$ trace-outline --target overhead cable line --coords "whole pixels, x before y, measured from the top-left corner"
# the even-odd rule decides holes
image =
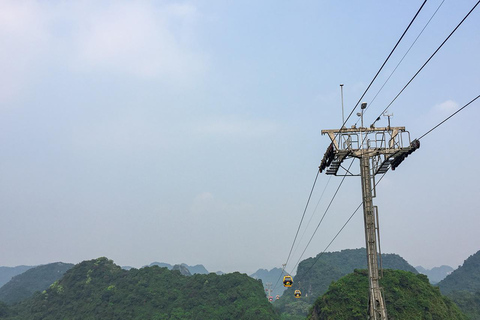
[[[424,1],[413,18],[392,50],[379,69],[367,88],[358,101],[342,125],[342,129],[353,113],[360,102],[368,91],[371,86],[393,53],[414,21],[424,6],[427,1],[428,0],[424,0]],[[290,258],[297,237],[307,209],[311,196],[317,180],[318,176],[320,172],[317,170],[317,174],[309,196],[298,228],[288,256],[286,262],[282,271],[283,272]],[[278,279],[275,286],[275,288],[278,283]],[[318,230],[318,225],[317,228]]]
[[[357,207],[344,224],[330,242],[322,252],[318,255],[317,256],[314,262],[310,267],[303,275],[304,275],[308,274],[313,267],[318,261],[319,259],[326,251],[336,239],[353,217],[363,204],[363,200]],[[375,184],[374,188],[379,184],[382,179],[383,179],[387,172],[385,172],[382,176]]]
[[[306,205],[304,209],[303,214],[301,219],[295,236],[288,256],[286,261],[283,265],[282,271],[274,286],[273,290],[275,290],[277,286],[285,271],[285,269],[287,265],[291,255],[300,229],[307,209],[314,189],[320,172],[321,171],[317,170],[317,173],[308,198],[307,201]]]
[[[304,254],[311,242],[317,231],[324,219],[330,207],[334,200],[346,177],[346,174],[342,179],[337,188],[324,213],[321,219],[309,240],[306,246],[297,262],[293,268],[292,267],[292,274],[296,267],[299,263]],[[353,158],[347,170],[348,171],[349,171],[354,161],[354,159]]]
[[[287,265],[291,255],[296,240],[303,221],[307,209],[312,195],[314,189],[320,172],[317,169],[317,173],[313,184],[303,212],[303,214],[296,232],[291,248],[289,254],[285,263],[285,267]]]
[[[480,95],[479,95],[476,97],[461,108],[451,115],[442,121],[424,134],[419,138],[417,139],[419,140],[426,136],[427,135],[445,122],[454,116],[458,113],[476,100],[480,97]]]
[[[373,98],[369,103],[367,107],[364,111],[365,113],[371,106],[371,105],[375,100],[378,95],[383,89],[384,87],[393,75],[405,58],[417,41],[436,14],[445,1],[446,0],[443,0],[437,8],[433,14],[427,22],[408,49],[403,56],[394,69],[390,74],[386,80],[378,91]],[[374,123],[380,119],[380,117],[378,117],[375,121]],[[357,124],[358,122],[360,120],[357,120]]]
[[[318,261],[319,259],[326,251],[336,239],[353,217],[363,204],[363,202],[361,202],[344,224],[334,237],[322,252],[318,255],[317,256],[314,262],[310,267],[303,275],[304,275],[308,274],[313,267]],[[418,140],[422,139],[424,137],[454,116],[471,104],[480,98],[480,95],[479,95],[473,99],[458,110],[435,126],[429,130],[424,134],[418,138]],[[382,175],[382,177],[375,183],[375,187],[377,186],[384,177],[388,171]],[[297,264],[295,267],[298,265],[298,261]]]
[[[378,71],[356,104],[342,125],[341,129],[339,130],[341,131],[361,101],[370,88],[373,83],[376,79],[397,47],[405,35],[424,6],[427,1],[428,0],[424,0],[424,1],[419,9],[408,25],[390,53],[387,57]]]
[[[282,272],[276,282],[273,289],[274,291],[277,286],[278,282],[279,282],[285,270],[285,268],[289,260],[294,246],[305,215],[307,209],[314,189],[320,172],[317,169],[317,173],[308,198],[304,209],[303,214],[298,227],[288,256],[286,261],[283,265]]]
[[[472,12],[477,7],[480,2],[480,0],[473,6],[473,7],[447,37],[435,51],[422,66],[407,83],[395,97],[387,106],[378,117],[376,121],[379,119],[382,114],[384,114],[393,103],[408,86],[422,70],[430,61],[435,55],[449,39]]]
[[[305,227],[304,231],[301,236],[299,241],[297,243],[297,247],[294,249],[293,254],[295,254],[295,253],[303,239],[306,233],[307,229],[311,222],[320,203],[320,202],[323,198],[323,196],[330,182],[332,176],[330,176],[324,188],[316,205],[308,222]]]
[[[407,32],[424,6],[427,1],[428,0],[424,0],[424,1],[406,28],[390,53],[387,57],[378,71],[356,104],[342,125],[342,129],[346,123],[353,113],[355,109],[361,101],[370,88],[373,83],[376,79],[383,68],[392,55]],[[297,231],[294,242],[288,256],[286,265],[291,255],[293,247],[299,231],[302,222],[305,214],[305,210],[302,217],[301,222]],[[318,177],[319,172],[317,172],[317,177]],[[323,220],[323,216],[322,218],[321,222]],[[318,225],[317,227],[316,231],[318,229]],[[338,192],[338,188],[337,191],[335,194]],[[341,184],[338,186],[341,186],[342,182]],[[326,213],[325,211],[324,217]],[[308,207],[308,201],[307,204]],[[343,178],[342,181],[343,183]],[[312,190],[313,192],[313,187]],[[311,197],[311,192],[310,195]],[[309,199],[310,201],[310,196]]]

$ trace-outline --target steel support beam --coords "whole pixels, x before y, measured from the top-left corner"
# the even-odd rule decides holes
[[[376,221],[374,211],[372,195],[372,178],[370,166],[370,158],[367,154],[360,158],[360,169],[362,185],[363,202],[365,233],[367,257],[369,284],[369,320],[383,320],[387,319],[386,310],[379,282],[378,255],[377,244]]]
[[[322,160],[319,168],[320,172],[326,170],[326,174],[337,175],[354,175],[347,169],[345,174],[338,172],[340,168],[344,169],[342,165],[343,161],[351,158],[360,160],[360,172],[362,187],[365,232],[369,285],[368,320],[387,320],[387,312],[379,281],[379,236],[378,215],[373,205],[373,201],[375,184],[373,179],[376,174],[385,174],[389,168],[393,170],[409,155],[421,146],[418,140],[410,141],[410,136],[404,127],[399,127],[367,128],[363,127],[357,127],[328,130],[322,130],[322,134],[327,134],[332,141]],[[362,124],[363,122],[363,103],[362,105]]]

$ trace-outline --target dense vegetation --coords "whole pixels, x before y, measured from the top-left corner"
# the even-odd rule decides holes
[[[461,290],[471,292],[471,293],[480,292],[480,251],[479,251],[464,261],[464,264],[454,271],[438,284],[442,293],[447,294],[453,291],[457,291]]]
[[[120,319],[263,319],[279,319],[272,307],[265,297],[261,282],[253,279],[244,274],[234,273],[219,276],[215,274],[183,276],[178,272],[155,266],[136,269],[124,270],[105,257],[82,262],[65,273],[64,277],[42,293],[37,293],[34,297],[3,311],[6,315],[1,319],[42,319],[46,320],[67,319]],[[0,305],[0,313],[5,306]]]
[[[389,319],[438,319],[453,320],[466,318],[454,303],[446,297],[442,296],[438,288],[431,285],[427,276],[399,270],[385,270],[381,283],[384,290],[386,305]],[[367,314],[368,298],[368,274],[366,270],[354,270],[356,271],[331,284],[327,292],[316,301],[307,319],[365,319]]]
[[[0,288],[0,301],[10,304],[22,301],[31,296],[37,291],[42,291],[48,288],[54,282],[62,277],[65,272],[75,265],[58,262],[39,266],[29,269],[23,273],[15,276],[10,281]]]
[[[294,278],[294,285],[286,290],[280,299],[274,303],[274,307],[288,319],[300,319],[305,317],[314,301],[326,292],[332,281],[336,281],[342,277],[352,272],[356,269],[366,269],[367,267],[365,247],[360,249],[351,249],[334,252],[324,253],[317,257],[304,260],[300,263],[297,270],[297,274]],[[416,269],[398,255],[394,254],[382,254],[383,268],[403,270],[417,273]],[[302,293],[302,298],[298,299],[294,298],[294,290],[300,289]]]
[[[470,319],[480,319],[480,250],[478,252],[466,259],[463,265],[450,274],[445,279],[438,283],[441,292],[451,298]]]

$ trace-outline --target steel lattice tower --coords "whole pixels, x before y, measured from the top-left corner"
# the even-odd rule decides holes
[[[370,320],[382,320],[387,319],[387,311],[379,282],[381,265],[381,256],[377,207],[373,205],[373,199],[376,195],[375,188],[375,175],[386,173],[390,167],[393,170],[410,154],[420,147],[419,140],[410,141],[410,136],[404,127],[399,127],[367,128],[363,127],[363,111],[367,104],[362,103],[362,126],[332,130],[322,130],[322,134],[327,134],[332,141],[326,151],[319,168],[322,173],[326,168],[326,174],[342,176],[361,176],[362,188],[365,235],[369,283],[369,302],[368,311]],[[360,174],[355,174],[342,166],[342,162],[348,158],[359,159],[360,163]]]

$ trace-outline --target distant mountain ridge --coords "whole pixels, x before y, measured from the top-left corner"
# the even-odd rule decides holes
[[[6,267],[4,266],[0,267],[0,287],[7,283],[9,281],[15,276],[24,272],[31,268],[35,267],[34,266],[30,266],[20,265],[22,266],[10,267]]]
[[[279,316],[274,311],[272,306],[265,298],[260,282],[237,272],[219,276],[213,273],[184,276],[177,272],[156,266],[125,270],[105,257],[81,262],[66,272],[62,278],[54,282],[47,290],[11,307],[0,304],[0,311],[3,320],[36,319],[48,320],[69,319],[242,319],[248,320],[253,319],[278,320]]]
[[[270,284],[270,289],[276,289],[272,291],[272,296],[274,299],[277,295],[281,296],[286,289],[281,282],[277,282],[283,277],[283,273],[281,268],[274,268],[270,270],[264,269],[259,269],[254,273],[249,276],[253,278],[262,280],[263,285],[265,290],[268,288],[268,284]]]
[[[192,274],[207,274],[211,273],[203,266],[204,265],[198,264],[194,266],[190,266],[184,263],[180,264],[180,266],[187,268],[191,275]],[[172,270],[174,266],[170,264],[161,262],[154,262],[147,266],[150,266],[148,267],[157,266],[167,268],[167,269]]]
[[[443,265],[439,267],[435,267],[431,269],[426,269],[421,266],[418,266],[414,268],[420,273],[426,275],[429,279],[430,283],[435,284],[441,281],[454,270],[451,266]]]
[[[189,270],[186,265],[182,264],[180,265],[174,265],[172,269],[172,271],[175,270],[179,271],[183,276],[191,276],[192,274]]]
[[[46,289],[56,281],[62,277],[64,273],[74,266],[73,264],[59,262],[58,262],[31,268],[24,272],[15,276],[8,282],[0,288],[0,300],[8,304],[12,304],[26,299],[33,295],[37,291],[42,291]]]

